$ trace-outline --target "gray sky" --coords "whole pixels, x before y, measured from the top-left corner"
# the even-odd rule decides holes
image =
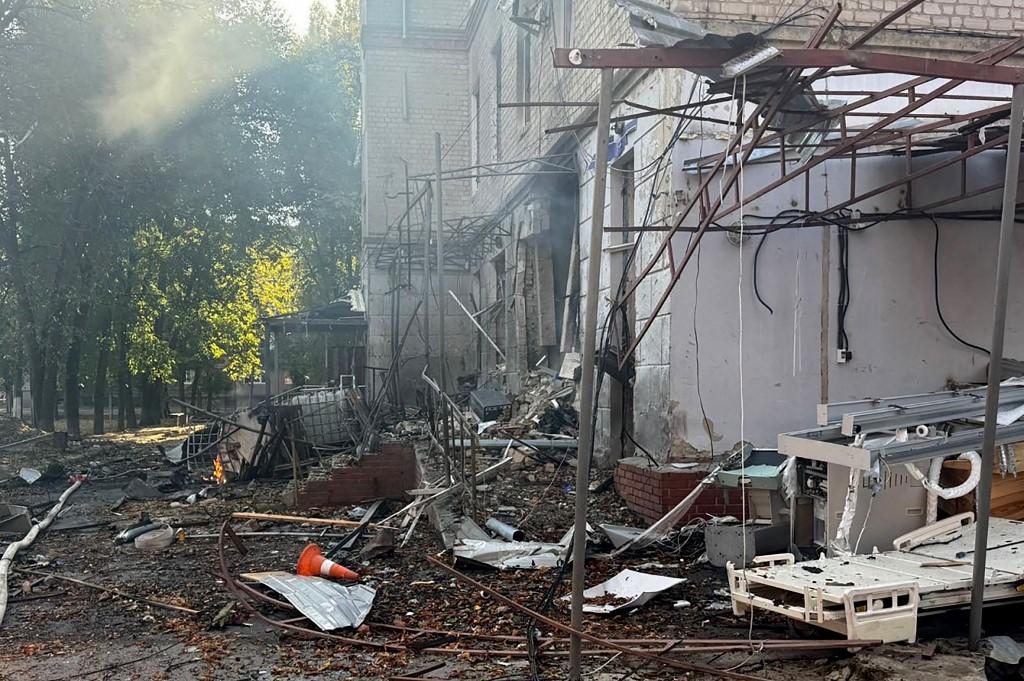
[[[294,27],[298,32],[303,34],[307,31],[308,25],[309,10],[313,0],[275,0],[280,7],[285,10]]]

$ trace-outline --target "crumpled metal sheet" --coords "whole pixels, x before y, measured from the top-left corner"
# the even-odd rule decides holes
[[[469,560],[501,569],[533,569],[561,566],[567,547],[557,544],[530,542],[510,542],[502,540],[490,540],[462,539],[460,543],[453,548],[456,560]]]
[[[1024,646],[1011,638],[1006,636],[994,636],[986,639],[989,650],[987,656],[999,662],[1011,665],[1018,665],[1024,657]]]
[[[641,46],[671,47],[685,39],[699,40],[708,33],[700,24],[685,19],[654,3],[643,0],[617,0],[616,4],[628,13],[630,24]]]
[[[639,572],[626,569],[604,582],[584,590],[583,595],[586,600],[596,599],[609,595],[624,599],[614,603],[596,604],[583,603],[583,612],[603,614],[639,607],[657,596],[659,593],[686,581],[686,578],[675,578]],[[569,601],[571,596],[565,596],[563,600]]]
[[[260,583],[276,591],[319,628],[324,631],[348,627],[354,628],[360,626],[370,611],[376,593],[375,589],[363,584],[342,585],[320,577],[311,577],[295,575],[287,573],[264,573],[257,578]]]
[[[567,549],[572,533],[571,528],[558,543],[524,542],[507,541],[502,539],[493,539],[471,519],[463,518],[457,531],[458,543],[452,548],[456,560],[472,561],[500,569],[533,569],[558,567],[566,560]]]
[[[613,548],[617,549],[636,539],[643,533],[643,529],[626,526],[615,525],[611,524],[601,524],[599,527],[613,545]]]

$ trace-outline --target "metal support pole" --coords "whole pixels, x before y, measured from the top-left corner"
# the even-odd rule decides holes
[[[444,240],[442,158],[442,146],[441,135],[438,131],[435,135],[435,156],[436,168],[435,193],[437,234],[436,239],[438,287],[436,293],[438,316],[438,344],[440,371],[437,379],[442,392],[448,394],[449,387],[447,373],[445,319],[446,298],[443,294],[446,290]],[[442,400],[441,407],[443,441],[446,459],[455,452],[450,446],[453,432],[449,422],[449,406]]]
[[[597,123],[595,172],[592,185],[593,199],[591,218],[583,346],[581,359],[580,428],[577,461],[571,609],[571,623],[574,630],[583,630],[583,592],[585,587],[586,531],[586,518],[592,445],[594,440],[593,415],[595,404],[595,354],[600,276],[608,163],[608,150],[614,69],[602,69]],[[570,678],[577,681],[581,676],[582,641],[575,633],[571,638],[570,659]]]
[[[1002,213],[997,261],[994,310],[984,428],[981,477],[976,494],[976,531],[969,631],[970,650],[977,650],[981,639],[989,520],[995,454],[996,420],[999,401],[1008,289],[1017,197],[1022,131],[1024,120],[1024,86],[1015,84],[1011,106],[1010,129],[1007,151]]]
[[[275,330],[274,333],[274,380],[276,388],[275,394],[280,394],[282,391],[282,380],[280,372],[279,353],[282,334]]]

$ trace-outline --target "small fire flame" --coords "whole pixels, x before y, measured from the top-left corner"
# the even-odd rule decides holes
[[[213,465],[213,479],[220,485],[227,484],[227,479],[222,461],[219,456],[214,458]]]

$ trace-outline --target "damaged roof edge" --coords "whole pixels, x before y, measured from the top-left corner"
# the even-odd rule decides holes
[[[699,24],[680,17],[667,9],[646,0],[616,0],[616,4],[628,13],[631,27],[636,35],[640,45],[645,47],[652,46],[671,47],[683,40],[700,40],[707,35],[706,29]]]

